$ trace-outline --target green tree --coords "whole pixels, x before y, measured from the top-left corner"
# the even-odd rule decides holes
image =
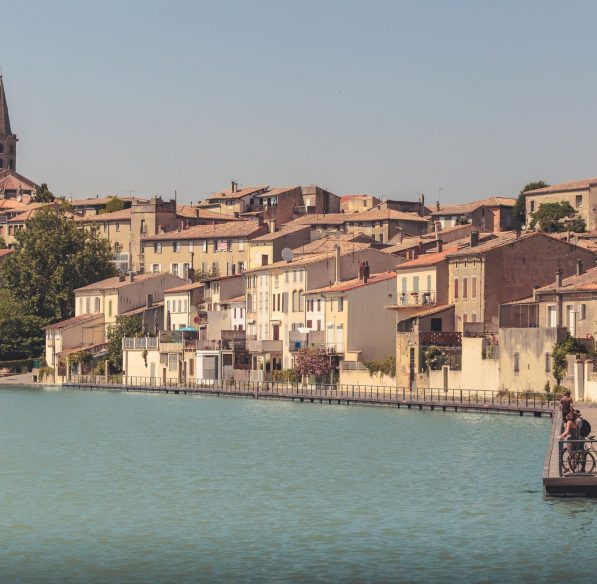
[[[542,203],[536,212],[532,214],[530,225],[531,229],[538,225],[542,231],[551,232],[560,232],[570,230],[576,232],[582,232],[586,230],[586,225],[583,219],[577,216],[576,211],[567,201]]]
[[[556,383],[556,387],[560,387],[561,383],[565,376],[567,371],[567,354],[579,354],[587,352],[586,348],[575,338],[568,333],[567,337],[562,341],[554,344],[552,351],[552,373]]]
[[[55,198],[53,194],[49,189],[46,183],[42,183],[38,189],[33,197],[33,202],[38,203],[49,203],[54,202]]]
[[[85,229],[66,216],[62,208],[45,207],[36,212],[25,228],[15,234],[16,241],[15,252],[8,257],[0,269],[0,282],[4,288],[18,291],[22,311],[37,316],[48,322],[53,322],[71,317],[74,313],[74,290],[116,274],[113,262],[113,253],[108,242],[100,236],[97,229]]]
[[[125,208],[125,202],[117,196],[111,196],[109,200],[106,205],[105,212],[108,213],[119,211]]]
[[[142,318],[140,315],[126,316],[116,316],[116,320],[114,324],[108,326],[107,336],[108,350],[108,357],[111,371],[122,372],[122,339],[125,337],[133,337],[142,332]]]
[[[542,180],[538,180],[526,184],[520,192],[515,205],[513,208],[513,217],[522,224],[524,224],[526,220],[526,197],[525,193],[529,191],[547,187],[551,185]]]
[[[42,354],[45,343],[45,337],[42,327],[44,323],[43,319],[24,313],[22,304],[7,289],[0,289],[0,361],[38,357]]]
[[[0,249],[6,249],[7,247],[6,241],[5,241],[4,237],[0,236]]]

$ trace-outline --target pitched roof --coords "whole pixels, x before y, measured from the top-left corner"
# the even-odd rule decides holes
[[[524,195],[537,195],[553,193],[588,189],[590,186],[597,185],[597,178],[590,178],[586,179],[571,181],[557,184],[546,187],[525,192]]]
[[[273,269],[278,269],[287,267],[292,268],[299,267],[310,264],[334,259],[334,252],[329,253],[309,254],[296,256],[292,261],[288,262],[283,260],[271,263],[264,266],[255,267],[245,271],[244,274],[252,273],[262,271],[267,271]],[[340,251],[341,256],[347,255],[354,252],[351,250],[341,250]]]
[[[195,207],[190,205],[177,205],[176,210],[177,216],[185,218],[201,219],[226,222],[229,221],[238,221],[241,220],[231,215],[227,215],[199,207]]]
[[[60,204],[56,202],[51,203],[33,203],[28,205],[18,214],[8,220],[8,223],[24,223],[28,221],[39,211],[43,208],[57,208]],[[65,211],[65,216],[75,220],[78,216],[70,212]]]
[[[327,286],[306,291],[305,294],[324,293],[331,293],[344,292],[382,282],[396,278],[396,272],[384,272],[382,273],[372,274],[366,283],[363,279],[356,278],[349,280],[340,282]]]
[[[50,329],[55,330],[68,328],[73,326],[86,323],[101,318],[103,319],[103,313],[91,313],[77,316],[43,327],[45,330]]]
[[[491,207],[500,206],[513,207],[516,203],[516,198],[500,197],[490,197],[478,201],[474,201],[469,203],[440,206],[440,210],[432,212],[432,216],[454,215],[470,213],[483,206]]]
[[[400,320],[407,320],[413,318],[419,318],[439,313],[454,307],[454,304],[447,304],[445,305],[440,305],[428,308],[422,308],[409,313],[405,314],[405,316],[400,318]]]
[[[97,197],[90,197],[82,199],[77,199],[69,200],[69,202],[72,206],[77,207],[79,206],[84,207],[88,206],[91,207],[99,205],[105,205],[111,201],[115,198],[117,198],[125,202],[132,202],[138,198],[135,197],[113,196],[109,197],[105,197],[101,198]]]
[[[383,244],[379,244],[376,240],[362,233],[354,234],[344,234],[340,234],[327,236],[298,247],[294,249],[295,253],[300,255],[318,253],[328,253],[333,251],[337,244],[341,249],[349,251],[371,247],[375,244],[379,247],[384,247]]]
[[[158,241],[208,239],[246,237],[257,236],[266,232],[267,226],[260,226],[254,221],[248,220],[234,221],[219,224],[194,226],[187,229],[168,232],[144,238],[143,241]]]
[[[365,222],[391,220],[397,220],[421,223],[429,223],[426,219],[422,218],[417,215],[409,213],[393,210],[386,210],[372,209],[367,211],[350,213],[309,214],[302,217],[296,220],[306,224],[314,225],[319,224],[326,225]]]
[[[140,274],[134,276],[134,281],[130,282],[129,278],[127,277],[122,281],[119,276],[111,277],[89,285],[76,289],[75,292],[84,292],[106,290],[117,289],[136,283],[140,281],[144,281],[165,276],[160,272],[156,273]],[[180,279],[181,283],[185,281]]]
[[[102,213],[95,215],[77,216],[75,220],[81,222],[96,223],[100,223],[112,221],[130,221],[131,217],[131,210],[132,209],[128,208],[108,213]]]
[[[207,200],[221,199],[228,200],[240,199],[268,188],[268,185],[259,185],[261,186],[246,187],[239,189],[234,192],[230,189],[226,189],[222,191],[211,194],[206,197]]]
[[[563,279],[561,288],[558,290],[567,291],[597,291],[597,267],[592,267],[582,274],[578,276],[574,275]],[[554,282],[546,286],[537,289],[536,293],[555,291],[556,289],[556,284]]]
[[[27,203],[20,202],[14,199],[0,199],[0,212],[13,211],[24,211],[28,207]]]
[[[273,232],[269,232],[253,239],[252,242],[260,242],[273,241],[280,238],[284,238],[287,235],[305,230],[306,231],[310,231],[310,226],[303,224],[298,224],[294,221],[283,226],[280,230]]]
[[[0,179],[0,191],[18,191],[19,189],[23,191],[31,191],[36,189],[37,185],[17,173],[3,173],[3,175]]]
[[[542,232],[531,232],[523,234],[518,237],[515,232],[510,232],[482,242],[480,242],[477,246],[471,247],[469,245],[457,251],[449,253],[448,258],[483,254],[503,246],[509,245],[517,242],[539,236],[550,237]]]
[[[452,251],[457,251],[455,246],[441,252],[429,253],[425,253],[420,255],[415,259],[407,261],[397,265],[395,269],[399,270],[432,266],[436,265],[447,259],[447,255]]]
[[[164,291],[164,294],[177,293],[181,292],[185,292],[197,289],[204,287],[203,282],[194,282],[190,283],[171,288]]]

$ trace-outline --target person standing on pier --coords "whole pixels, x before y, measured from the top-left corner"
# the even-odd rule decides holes
[[[573,401],[571,397],[571,393],[568,389],[563,395],[560,402],[560,407],[562,414],[562,419],[565,424],[569,413],[571,413],[573,409]]]

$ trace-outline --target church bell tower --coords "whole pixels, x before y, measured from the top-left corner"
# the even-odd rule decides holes
[[[17,137],[11,130],[10,121],[6,96],[4,88],[2,75],[0,73],[0,171],[7,169],[16,170],[16,161]]]

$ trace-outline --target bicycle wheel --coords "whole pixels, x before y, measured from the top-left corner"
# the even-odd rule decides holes
[[[562,476],[573,474],[576,470],[577,466],[576,453],[571,453],[568,448],[564,448],[562,452],[561,459],[561,472]]]
[[[588,451],[584,451],[583,457],[585,457],[584,472],[591,474],[595,469],[597,463],[595,457],[592,452]]]

